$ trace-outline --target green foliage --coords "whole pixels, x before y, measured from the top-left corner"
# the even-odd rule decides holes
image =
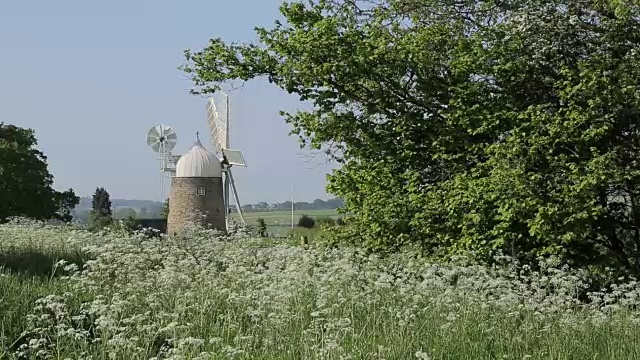
[[[39,220],[50,220],[71,221],[73,208],[79,203],[79,199],[71,189],[63,192],[57,192],[52,188],[53,177],[48,171],[45,154],[35,148],[37,141],[33,130],[0,123],[0,222],[12,217],[27,217]]]
[[[97,187],[92,199],[92,208],[94,212],[98,215],[112,217],[112,206],[109,193],[103,187]]]
[[[535,257],[557,255],[576,265],[608,265],[640,272],[640,131],[640,8],[632,2],[613,1],[531,0],[494,1],[412,0],[355,1],[316,1],[282,4],[281,11],[287,22],[276,21],[274,28],[256,28],[259,43],[242,44],[213,39],[201,52],[186,51],[187,64],[183,68],[193,79],[195,93],[214,93],[224,81],[263,78],[313,104],[313,110],[282,114],[306,147],[324,150],[343,166],[329,177],[328,190],[345,200],[344,211],[351,213],[349,227],[340,231],[347,238],[376,250],[392,251],[407,244],[419,244],[427,251],[445,256],[466,253],[488,261],[499,251],[531,263]]]
[[[105,228],[113,224],[113,218],[105,216],[101,216],[93,210],[91,210],[88,215],[88,227],[93,231],[97,231]]]
[[[336,225],[336,219],[332,217],[328,216],[321,216],[315,218],[315,222],[317,226],[321,226],[331,227]]]
[[[170,206],[169,205],[169,198],[167,198],[164,203],[163,208],[161,214],[161,218],[167,219],[168,218]]]
[[[89,220],[90,228],[97,230],[113,224],[113,217],[110,196],[106,189],[99,187],[97,187],[92,199],[92,209],[89,215]]]
[[[257,221],[257,225],[258,235],[261,237],[266,237],[267,235],[267,226],[265,221],[264,218],[258,218]]]
[[[307,215],[302,215],[299,219],[297,225],[299,227],[310,229],[314,227],[316,223],[316,221],[311,217]]]
[[[136,212],[134,209],[130,208],[120,208],[114,212],[113,217],[117,219],[125,219],[129,217],[137,218],[136,217]]]
[[[128,208],[118,209],[116,216],[115,216],[118,220],[118,226],[122,227],[126,231],[134,231],[137,227],[136,217],[136,213],[134,209]]]
[[[74,209],[78,205],[80,198],[74,194],[76,193],[72,189],[68,189],[67,191],[61,192],[54,191],[54,202],[58,210],[57,211],[53,218],[64,222],[68,222],[72,221]]]
[[[287,231],[287,236],[292,240],[292,244],[299,245],[302,237],[306,237],[310,244],[315,245],[323,245],[331,240],[327,237],[331,235],[322,228],[318,227],[308,228],[300,227],[296,227]]]

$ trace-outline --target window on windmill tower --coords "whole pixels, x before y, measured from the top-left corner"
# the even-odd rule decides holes
[[[204,196],[206,194],[205,187],[197,187],[196,190],[197,195]]]

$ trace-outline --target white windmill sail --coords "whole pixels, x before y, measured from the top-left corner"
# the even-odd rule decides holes
[[[224,104],[216,104],[216,102],[213,98],[209,98],[206,108],[207,116],[211,139],[216,153],[219,154],[224,149],[228,148],[228,135],[229,111],[228,101],[225,96],[225,101],[221,102]]]
[[[230,137],[230,106],[229,97],[220,91],[221,98],[218,102],[213,97],[208,99],[206,110],[211,139],[216,152],[223,162],[224,166],[224,198],[227,220],[228,218],[230,206],[230,196],[232,192],[236,204],[236,208],[240,217],[242,223],[246,224],[241,209],[238,192],[236,188],[231,169],[235,166],[247,167],[241,151],[229,149]],[[226,224],[229,225],[228,219]]]

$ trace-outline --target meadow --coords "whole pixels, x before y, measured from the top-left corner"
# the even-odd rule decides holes
[[[268,233],[278,236],[285,236],[289,234],[291,230],[291,211],[262,211],[258,212],[249,212],[243,213],[247,226],[256,226],[259,218],[264,219],[267,226]],[[328,217],[337,218],[341,216],[335,209],[331,209],[327,210],[294,210],[294,224],[296,224],[301,215],[306,215],[313,218]],[[233,218],[237,221],[239,221],[239,217],[237,213],[233,213]]]
[[[248,225],[256,225],[258,218],[263,218],[268,225],[276,225],[280,224],[291,226],[291,211],[262,211],[260,212],[248,212],[242,213]],[[294,221],[296,221],[304,214],[314,218],[327,216],[330,217],[337,217],[342,216],[334,209],[327,210],[294,210]],[[237,218],[237,213],[233,215]]]
[[[571,270],[552,260],[542,263],[539,270],[517,267],[506,257],[502,266],[487,267],[466,263],[463,259],[447,264],[436,263],[409,249],[386,258],[368,255],[352,248],[330,249],[319,245],[303,247],[291,243],[195,230],[185,239],[149,239],[139,234],[91,233],[68,226],[55,227],[32,223],[0,224],[0,359],[440,359],[640,359],[640,288],[634,279],[613,279],[606,289],[592,289],[584,272]]]

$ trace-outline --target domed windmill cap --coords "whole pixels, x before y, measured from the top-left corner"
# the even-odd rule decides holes
[[[196,141],[190,150],[181,156],[176,165],[176,172],[175,177],[182,177],[186,178],[199,177],[211,178],[216,177],[222,177],[222,166],[220,161],[216,155],[204,148],[199,139],[199,132],[196,135]]]

